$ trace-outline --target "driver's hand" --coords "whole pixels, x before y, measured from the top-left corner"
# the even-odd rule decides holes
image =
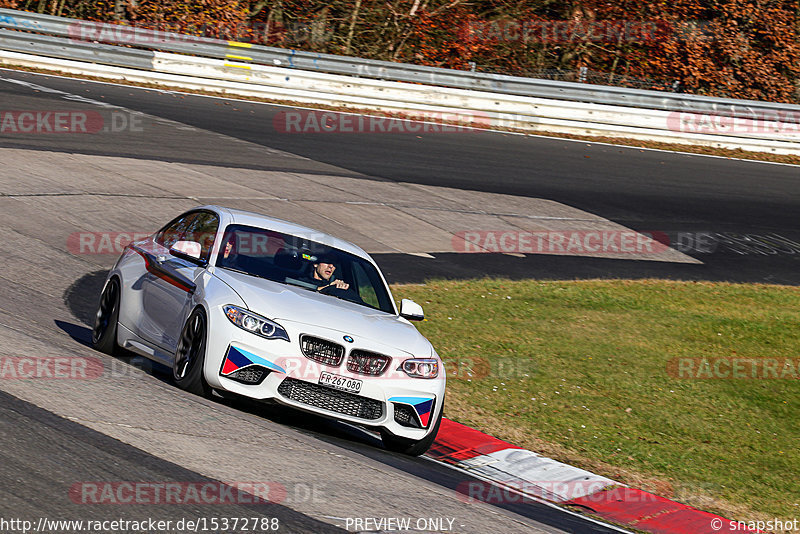
[[[336,279],[332,284],[334,288],[335,287],[339,289],[345,290],[349,289],[349,284],[343,281],[344,280],[340,280]]]

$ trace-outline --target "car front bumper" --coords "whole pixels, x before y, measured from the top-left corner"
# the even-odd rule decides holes
[[[440,362],[438,378],[430,379],[411,378],[398,368],[401,363],[412,356],[365,339],[346,344],[336,341],[343,339],[342,332],[322,327],[296,323],[280,323],[289,334],[290,341],[262,338],[232,324],[219,307],[210,311],[210,332],[206,351],[205,378],[212,387],[258,400],[272,400],[288,406],[327,417],[365,426],[384,429],[396,436],[416,440],[422,439],[431,431],[442,408],[445,386],[445,372]],[[346,350],[339,365],[328,365],[310,359],[304,355],[299,342],[301,335],[309,335],[341,345]],[[377,377],[348,371],[346,363],[352,349],[359,349],[386,355],[392,358],[385,372]],[[322,373],[337,375],[346,386],[361,386],[357,393],[320,384]]]

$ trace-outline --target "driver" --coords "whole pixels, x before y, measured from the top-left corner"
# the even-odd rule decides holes
[[[311,283],[317,286],[317,291],[322,293],[335,295],[350,290],[350,285],[343,280],[335,279],[334,274],[336,267],[334,263],[335,259],[332,254],[320,254],[312,266],[312,270],[307,280]]]

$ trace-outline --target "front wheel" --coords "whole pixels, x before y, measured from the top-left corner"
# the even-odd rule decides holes
[[[120,302],[120,286],[117,278],[111,278],[105,286],[101,295],[92,332],[92,345],[95,349],[110,355],[115,355],[118,351],[117,338],[117,332]]]
[[[173,364],[173,377],[176,383],[181,389],[203,396],[209,396],[211,389],[204,378],[203,371],[206,349],[207,325],[206,317],[202,308],[197,308],[188,318],[183,328]]]
[[[443,415],[443,407],[442,407],[431,432],[422,439],[417,441],[395,436],[387,431],[381,429],[381,436],[384,447],[388,450],[395,452],[412,456],[418,456],[427,452],[434,442],[438,433],[441,423]]]

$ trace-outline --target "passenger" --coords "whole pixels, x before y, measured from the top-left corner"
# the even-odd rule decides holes
[[[222,249],[221,257],[218,261],[218,266],[232,268],[237,265],[238,254],[237,237],[235,233],[231,233]]]

